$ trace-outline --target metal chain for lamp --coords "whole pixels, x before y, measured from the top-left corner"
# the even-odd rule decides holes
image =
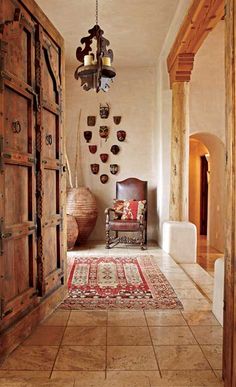
[[[96,0],[96,25],[98,25],[98,0]]]

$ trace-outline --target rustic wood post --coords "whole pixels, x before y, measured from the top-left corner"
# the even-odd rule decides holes
[[[225,69],[226,83],[226,182],[227,187],[226,202],[226,228],[225,269],[224,316],[224,341],[223,345],[224,349],[223,358],[223,374],[226,387],[236,386],[236,333],[235,329],[236,325],[236,150],[235,146],[236,140],[236,113],[235,96],[236,90],[235,67],[236,60],[235,47],[236,32],[235,28],[236,22],[236,0],[226,0],[226,34],[225,57],[226,65]]]
[[[189,164],[189,86],[187,82],[174,82],[172,85],[172,121],[171,144],[171,177],[170,200],[170,219],[172,220],[181,221],[188,220],[188,186]]]

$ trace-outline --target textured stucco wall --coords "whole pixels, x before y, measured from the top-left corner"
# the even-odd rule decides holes
[[[155,68],[117,69],[117,76],[108,93],[101,93],[97,94],[92,91],[84,92],[80,86],[80,82],[75,80],[73,74],[74,68],[66,68],[66,125],[67,151],[73,174],[75,175],[74,167],[76,151],[76,135],[78,129],[80,134],[79,157],[79,185],[88,187],[96,197],[99,213],[96,226],[90,238],[95,240],[104,239],[104,209],[108,206],[112,205],[112,201],[115,196],[115,182],[130,177],[135,177],[148,181],[149,194],[148,233],[149,239],[156,239],[157,212],[156,207],[157,173],[156,166],[153,161],[157,152],[154,143],[156,100],[156,73]],[[88,145],[84,139],[83,132],[90,129],[93,133],[93,137],[90,143],[98,146],[97,154],[91,154],[88,149]],[[111,109],[108,120],[99,119],[99,103],[109,103]],[[107,142],[99,137],[99,125],[106,125],[110,127],[110,135]],[[119,142],[116,137],[116,132],[119,128],[127,132],[126,142]],[[117,163],[121,169],[117,175],[112,175],[109,171],[109,163]],[[87,115],[94,115],[98,118],[95,127],[87,127]],[[100,163],[100,171],[98,175],[93,175],[90,170],[90,163]],[[115,156],[109,151],[112,144],[118,144],[122,150]],[[109,176],[108,184],[100,184],[99,175],[106,172]],[[99,153],[109,153],[109,159],[106,164],[102,163],[99,157]],[[115,125],[112,117],[116,115],[122,115],[121,125]],[[78,116],[81,108],[81,120],[78,128]]]

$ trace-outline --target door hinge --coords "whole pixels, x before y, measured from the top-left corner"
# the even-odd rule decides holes
[[[4,220],[2,217],[0,220],[0,255],[3,255],[4,251],[4,239],[10,238],[12,235],[12,233],[10,232],[4,232]]]

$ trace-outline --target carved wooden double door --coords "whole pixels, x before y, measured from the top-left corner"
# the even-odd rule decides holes
[[[61,71],[62,49],[23,6],[22,1],[10,0],[0,0],[0,78],[0,290],[1,294],[0,317],[3,328],[22,315],[39,302],[41,297],[50,293],[62,285],[64,280],[63,265],[62,210],[61,189],[62,163],[62,128]]]

